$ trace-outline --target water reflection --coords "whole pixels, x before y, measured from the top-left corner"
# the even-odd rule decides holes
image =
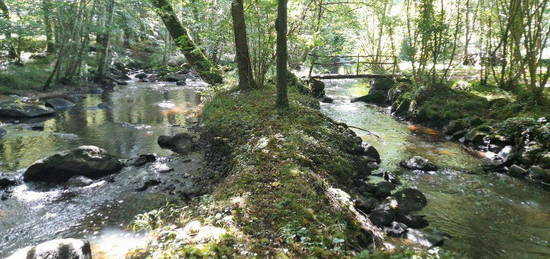
[[[80,145],[95,145],[103,148],[115,155],[122,157],[127,157],[143,153],[149,153],[168,154],[168,151],[160,149],[156,143],[156,138],[162,134],[172,134],[180,129],[176,127],[165,127],[169,125],[186,126],[186,118],[189,114],[200,102],[200,98],[196,92],[190,89],[172,85],[142,84],[138,86],[121,87],[115,91],[101,95],[88,95],[72,109],[58,114],[54,117],[44,121],[44,131],[32,131],[23,124],[18,125],[12,124],[4,127],[9,132],[0,142],[0,171],[11,172],[28,166],[35,161],[56,152],[76,147]]]
[[[421,212],[427,216],[432,227],[451,234],[454,238],[446,242],[446,247],[473,258],[550,258],[550,194],[537,185],[498,174],[468,174],[463,171],[481,173],[480,160],[471,155],[458,144],[445,141],[432,130],[396,121],[389,113],[387,109],[367,105],[363,103],[350,103],[350,98],[365,95],[365,89],[356,86],[356,82],[352,80],[327,81],[327,95],[335,98],[335,104],[321,104],[323,112],[333,118],[354,126],[367,129],[377,134],[380,138],[355,130],[363,139],[376,147],[381,154],[383,170],[400,171],[398,162],[415,155],[420,155],[447,169],[438,171],[435,175],[422,174],[418,175],[403,171],[402,179],[406,184],[416,187],[423,191],[428,199],[428,206]]]

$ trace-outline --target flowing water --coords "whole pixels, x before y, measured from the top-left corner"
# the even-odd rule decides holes
[[[109,181],[102,180],[85,187],[66,187],[44,188],[38,185],[25,184],[14,187],[10,198],[0,202],[0,258],[4,258],[19,248],[56,238],[72,237],[92,239],[92,246],[105,252],[96,252],[110,258],[121,258],[120,253],[129,249],[123,243],[134,245],[142,241],[140,234],[133,234],[125,231],[125,227],[135,215],[161,206],[174,199],[163,190],[142,192],[135,191],[147,180],[160,177],[160,171],[168,167],[177,166],[177,161],[170,156],[171,151],[161,149],[157,144],[157,136],[162,135],[170,135],[183,131],[187,123],[187,119],[200,102],[200,98],[196,91],[205,85],[200,82],[189,82],[188,86],[182,87],[166,83],[140,83],[133,81],[127,86],[118,86],[114,91],[98,95],[89,94],[73,108],[64,112],[59,112],[55,117],[23,122],[24,123],[4,122],[2,126],[9,133],[0,140],[0,173],[19,175],[33,162],[44,157],[82,145],[96,145],[121,158],[126,158],[149,153],[155,153],[160,156],[156,162],[140,168],[129,167],[124,169]],[[182,179],[186,171],[196,170],[200,165],[200,157],[186,164],[183,169],[176,172],[161,174],[164,178]],[[44,123],[44,129],[36,131],[29,128],[30,123]],[[133,240],[131,243],[120,240]]]
[[[469,154],[459,144],[447,141],[439,135],[437,131],[401,122],[391,116],[388,109],[369,105],[360,102],[350,103],[351,98],[366,94],[368,90],[359,86],[355,80],[325,81],[327,95],[335,99],[334,104],[321,104],[322,111],[333,119],[374,132],[379,138],[359,130],[354,131],[366,141],[375,146],[382,157],[382,169],[401,173],[401,179],[405,184],[420,189],[428,198],[428,206],[420,212],[427,216],[431,228],[451,234],[452,239],[446,241],[444,247],[472,258],[550,258],[550,193],[535,184],[498,174],[485,174],[481,171],[479,159]],[[445,168],[434,174],[415,174],[400,169],[398,164],[401,160],[410,158],[415,155],[420,155]]]

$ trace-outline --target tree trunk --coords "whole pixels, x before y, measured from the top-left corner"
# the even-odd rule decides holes
[[[223,82],[223,80],[220,72],[207,58],[202,51],[196,45],[189,36],[187,29],[183,27],[177,18],[173,9],[169,2],[166,0],[150,0],[156,9],[156,11],[163,21],[166,27],[175,41],[177,46],[181,50],[192,67],[198,72],[202,79],[211,84],[219,84]]]
[[[278,0],[278,14],[276,23],[277,35],[277,46],[276,50],[277,64],[276,70],[277,84],[277,95],[276,106],[281,109],[286,109],[289,105],[287,89],[287,61],[288,57],[287,46],[287,0]]]
[[[51,53],[55,52],[55,48],[53,36],[52,24],[50,18],[50,11],[52,8],[51,0],[43,0],[42,2],[42,6],[44,22],[46,37],[47,44],[47,48],[46,52],[51,54]]]
[[[7,47],[8,45],[8,56],[10,59],[14,59],[18,57],[17,56],[14,46],[13,48],[13,42],[11,41],[12,39],[11,34],[9,31],[5,33],[5,37],[8,42]],[[8,22],[10,21],[9,9],[8,8],[4,1],[5,0],[0,0],[0,10],[2,11],[2,15],[4,19]]]
[[[102,82],[105,78],[108,66],[107,62],[109,53],[109,49],[111,33],[111,28],[113,16],[114,8],[114,0],[108,0],[106,8],[106,14],[107,16],[104,24],[102,30],[103,32],[98,35],[97,40],[98,44],[97,55],[97,71],[95,77],[95,82]]]
[[[244,13],[243,0],[233,0],[231,7],[231,12],[233,20],[233,27],[235,40],[236,54],[236,60],[238,65],[239,81],[239,88],[243,90],[254,88],[256,87],[253,77],[248,45],[246,30],[246,26]]]

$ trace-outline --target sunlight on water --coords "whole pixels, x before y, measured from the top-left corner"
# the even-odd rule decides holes
[[[96,259],[114,259],[125,258],[125,256],[130,250],[144,248],[147,244],[146,233],[137,233],[126,231],[116,228],[106,228],[90,239],[93,257]]]
[[[407,185],[418,188],[428,197],[428,205],[421,213],[426,215],[432,227],[448,233],[454,237],[446,242],[445,247],[474,258],[550,258],[550,194],[537,185],[499,174],[484,174],[480,167],[479,154],[475,156],[459,144],[446,141],[437,130],[400,122],[390,116],[388,109],[376,107],[362,103],[350,103],[352,98],[363,95],[365,87],[356,85],[353,80],[332,80],[327,83],[326,94],[330,97],[336,96],[334,104],[321,104],[322,111],[333,119],[374,132],[379,138],[357,129],[353,129],[363,140],[376,147],[382,158],[382,169],[399,173],[403,182]],[[399,161],[419,154],[445,169],[433,174],[413,174],[399,168]],[[473,172],[478,174],[469,174],[464,172]]]

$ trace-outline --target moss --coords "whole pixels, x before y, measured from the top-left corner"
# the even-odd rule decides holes
[[[242,209],[235,213],[236,221],[246,235],[253,236],[252,250],[261,253],[278,254],[282,251],[289,256],[312,256],[323,257],[350,256],[358,248],[369,245],[369,234],[355,225],[345,213],[333,209],[325,193],[326,186],[348,186],[353,177],[354,171],[352,156],[343,151],[342,143],[351,143],[342,140],[345,136],[335,123],[331,122],[315,108],[310,105],[314,100],[295,91],[290,92],[290,108],[282,113],[274,109],[275,92],[273,88],[266,88],[239,95],[228,93],[216,97],[204,107],[203,118],[207,135],[227,139],[235,157],[228,177],[213,194],[215,200],[227,200],[233,197],[248,194],[246,209]]]

